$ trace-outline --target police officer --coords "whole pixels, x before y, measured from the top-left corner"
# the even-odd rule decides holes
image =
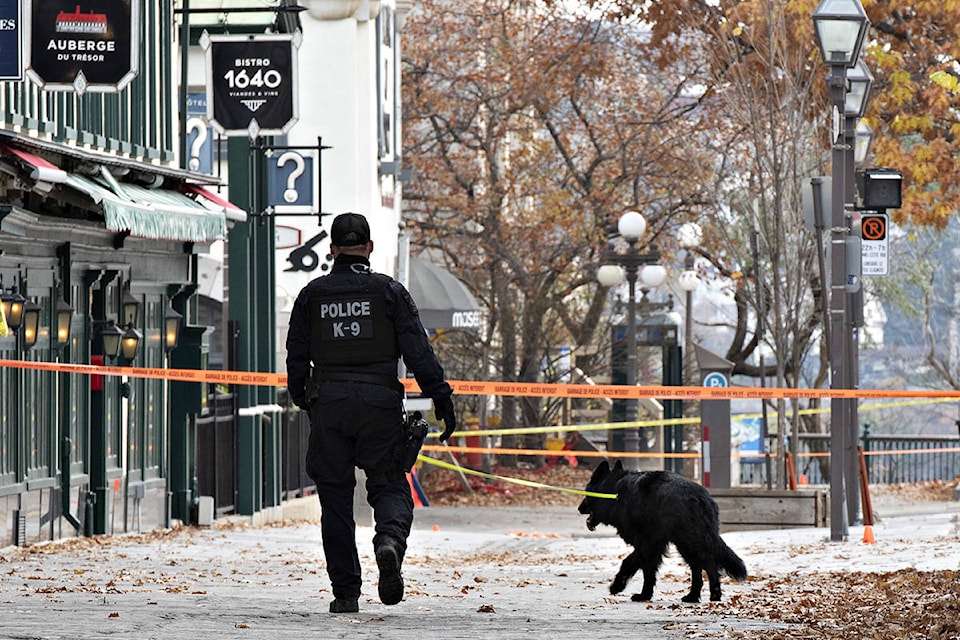
[[[335,260],[330,274],[312,280],[299,294],[292,311],[286,345],[289,393],[295,405],[310,411],[311,431],[306,459],[306,472],[315,481],[322,511],[321,532],[329,579],[335,599],[330,603],[330,613],[357,612],[361,586],[361,572],[356,545],[353,505],[356,466],[366,473],[367,499],[374,511],[375,529],[373,544],[379,572],[378,594],[383,604],[392,605],[402,600],[404,589],[401,567],[413,518],[413,498],[397,453],[404,440],[403,387],[397,376],[400,356],[425,395],[433,399],[436,417],[445,423],[441,442],[450,437],[456,426],[450,387],[427,337],[415,304],[407,290],[397,280],[371,271],[369,257],[373,249],[368,222],[358,213],[343,213],[334,219],[331,230],[331,252]]]

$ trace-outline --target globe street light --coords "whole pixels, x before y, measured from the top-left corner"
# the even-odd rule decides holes
[[[627,321],[627,352],[626,385],[636,387],[638,374],[637,353],[637,311],[636,286],[639,279],[645,287],[655,287],[661,285],[666,275],[665,269],[657,263],[661,256],[654,245],[648,253],[641,253],[636,246],[646,230],[646,221],[642,214],[629,210],[618,219],[618,233],[627,243],[627,252],[619,253],[609,248],[604,255],[605,264],[598,269],[597,278],[601,286],[609,287],[619,285],[625,277],[628,288]],[[641,451],[641,427],[631,426],[624,432],[624,448],[626,452],[637,453]],[[626,423],[637,423],[639,399],[632,397],[626,400]],[[625,466],[630,469],[639,469],[639,461],[636,457],[625,460]]]

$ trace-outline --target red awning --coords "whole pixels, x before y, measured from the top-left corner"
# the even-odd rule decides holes
[[[67,176],[67,172],[59,168],[53,164],[42,158],[17,147],[0,142],[0,151],[16,158],[30,166],[32,169],[30,176],[33,180],[57,184],[66,182]]]
[[[199,196],[222,208],[228,219],[242,221],[246,220],[246,212],[228,200],[209,190],[195,184],[183,183],[181,186],[181,192],[185,194]]]

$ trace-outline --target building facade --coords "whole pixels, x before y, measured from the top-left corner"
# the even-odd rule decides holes
[[[96,7],[58,0],[3,4],[0,11],[15,11],[22,46],[20,62],[0,82],[0,283],[11,331],[0,337],[0,546],[64,537],[148,529],[197,520],[198,482],[218,462],[198,443],[197,427],[211,411],[212,386],[138,375],[138,369],[222,367],[250,371],[282,371],[286,319],[299,288],[329,268],[327,232],[333,214],[358,210],[372,221],[376,270],[400,275],[399,26],[410,3],[334,0],[275,1],[191,0],[101,0]],[[201,103],[209,85],[203,34],[297,34],[299,53],[299,111],[294,125],[283,136],[228,136],[217,131]],[[233,400],[231,487],[224,490],[230,511],[249,515],[271,511],[281,501],[286,417],[275,387],[227,387]],[[316,204],[303,215],[284,216],[269,203],[270,157],[284,148],[298,153],[316,148]],[[110,335],[139,336],[135,357],[113,356]],[[182,315],[176,347],[168,344],[167,322]],[[210,162],[199,162],[199,132],[208,135]],[[36,327],[12,315],[25,306]],[[92,372],[72,365],[107,366]],[[233,11],[262,6],[263,12]]]

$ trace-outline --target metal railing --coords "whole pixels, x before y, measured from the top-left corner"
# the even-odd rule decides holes
[[[214,390],[209,397],[205,411],[197,420],[197,452],[196,457],[197,495],[213,496],[217,515],[232,513],[235,509],[237,464],[236,460],[237,444],[235,395]],[[278,393],[278,402],[283,408],[282,417],[282,459],[281,464],[282,486],[282,497],[286,499],[308,495],[314,491],[314,483],[306,474],[305,457],[310,431],[309,419],[306,413],[292,406],[285,389]]]
[[[861,438],[860,443],[864,448],[868,479],[871,484],[895,484],[954,480],[960,473],[960,436],[930,436],[880,435],[868,434]],[[801,434],[799,438],[799,450],[796,454],[798,477],[802,475],[809,484],[827,484],[829,480],[829,456],[830,436],[826,434]],[[762,476],[762,459],[751,457],[741,459],[741,484],[759,483]]]

